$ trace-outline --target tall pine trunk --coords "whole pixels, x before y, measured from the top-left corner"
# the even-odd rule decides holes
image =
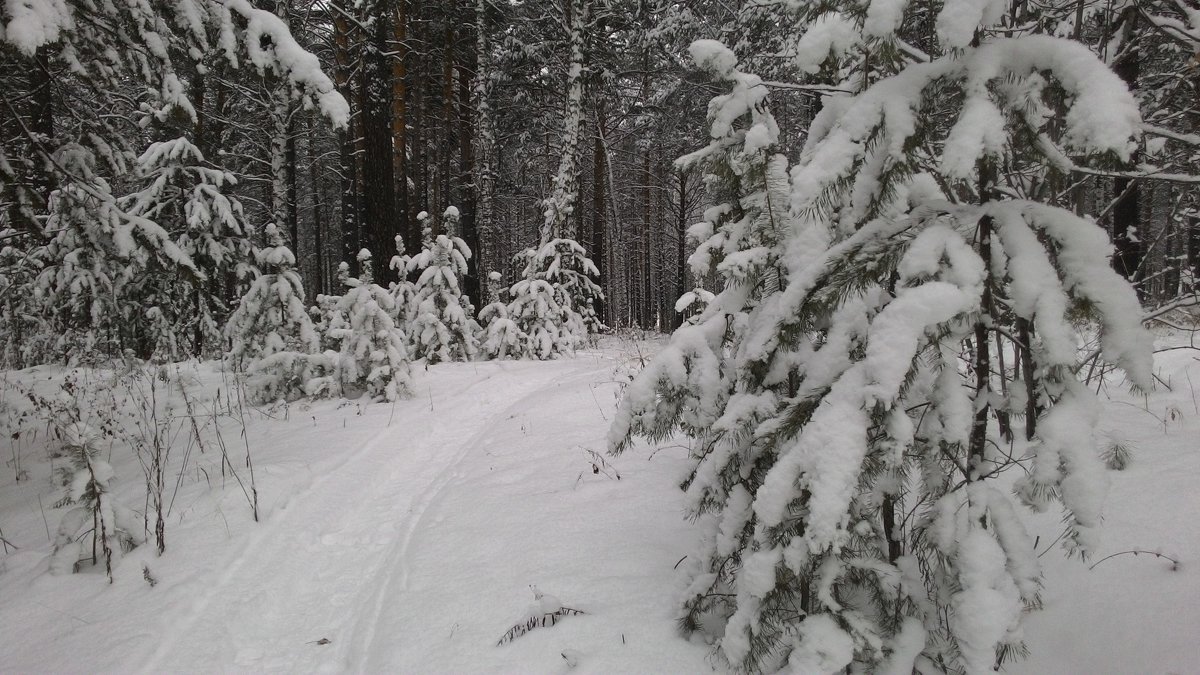
[[[419,240],[410,224],[416,222],[410,213],[408,181],[407,95],[407,60],[409,51],[407,37],[407,0],[393,0],[395,4],[392,32],[392,119],[394,191],[397,211],[400,219],[397,224],[407,251],[412,252],[419,248]]]
[[[397,228],[394,193],[392,117],[392,87],[389,80],[392,70],[387,51],[391,33],[389,17],[384,0],[375,0],[364,15],[375,18],[363,58],[361,89],[363,141],[362,177],[363,211],[363,246],[371,251],[375,258],[386,260],[394,245],[393,234]],[[376,270],[381,279],[386,269]]]
[[[1114,192],[1119,198],[1113,209],[1113,243],[1116,249],[1113,259],[1114,269],[1131,283],[1141,279],[1141,270],[1146,251],[1145,238],[1146,233],[1141,231],[1140,185],[1133,179],[1121,177],[1114,180]],[[1113,70],[1132,91],[1136,92],[1140,71],[1140,60],[1135,31],[1140,14],[1137,7],[1131,5],[1120,17],[1122,37],[1121,42],[1125,50],[1124,55],[1113,64]],[[1136,152],[1130,158],[1128,169],[1136,168],[1139,159]],[[1139,295],[1144,297],[1145,289],[1137,284]]]
[[[607,169],[606,155],[603,143],[604,105],[602,101],[597,101],[595,114],[597,127],[593,142],[593,167],[592,222],[590,246],[593,260],[596,265],[606,298],[611,294],[611,286],[605,283],[607,266],[605,256],[606,252],[605,235],[606,220],[605,216],[607,181],[606,173]],[[599,300],[596,305],[597,316],[607,324],[611,323],[607,301]]]
[[[479,265],[480,240],[477,219],[478,197],[478,185],[474,184],[476,158],[474,152],[473,138],[475,133],[471,108],[472,86],[472,73],[478,69],[478,38],[471,45],[471,49],[459,50],[459,57],[456,61],[456,76],[458,88],[457,110],[458,116],[459,171],[457,181],[461,215],[461,236],[475,255],[468,262],[468,272],[465,276],[463,290],[474,307],[482,307],[483,277],[485,272]],[[483,32],[483,27],[476,16],[474,27],[477,32]],[[463,0],[463,5],[469,8],[469,0]]]
[[[361,111],[353,115],[346,129],[338,132],[339,157],[342,259],[352,264],[361,245],[359,222],[357,166],[356,152],[358,123],[361,116]],[[341,95],[348,101],[356,101],[351,77],[353,60],[350,49],[351,26],[347,16],[351,6],[344,0],[337,0],[337,10],[334,15],[334,29],[335,85]]]

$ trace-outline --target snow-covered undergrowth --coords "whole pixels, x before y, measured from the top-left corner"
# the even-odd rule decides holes
[[[117,561],[110,586],[101,566],[70,575],[48,573],[63,491],[53,472],[66,461],[48,456],[45,424],[11,441],[0,474],[0,623],[6,672],[178,671],[305,672],[708,672],[709,647],[678,637],[674,618],[682,557],[694,549],[697,529],[680,517],[684,500],[676,485],[687,468],[686,451],[668,442],[657,448],[638,446],[616,459],[600,456],[620,385],[654,353],[655,343],[608,340],[601,348],[562,360],[439,364],[414,371],[412,398],[391,403],[322,401],[267,408],[240,407],[227,376],[208,364],[179,366],[159,382],[160,422],[175,430],[166,464],[165,555],[155,554],[152,519],[147,542]],[[1033,520],[1046,575],[1045,607],[1026,623],[1031,657],[1006,667],[1016,673],[1196,672],[1200,612],[1190,600],[1200,585],[1200,508],[1193,486],[1200,474],[1195,438],[1200,430],[1200,366],[1189,349],[1159,353],[1156,373],[1170,386],[1138,399],[1109,382],[1101,432],[1133,450],[1128,468],[1112,474],[1099,555],[1089,563],[1065,559],[1055,540],[1062,527],[1053,513]],[[99,457],[113,466],[112,497],[139,514],[149,510],[142,468],[128,448],[101,443]],[[43,367],[0,375],[8,411],[19,411],[18,387],[54,396],[69,370]],[[527,623],[548,606],[577,609],[500,644],[513,627]],[[136,415],[126,387],[114,384],[107,395]],[[250,482],[249,447],[260,520],[256,522],[244,486]],[[114,374],[89,371],[79,377],[92,385],[114,382]],[[1126,550],[1161,551],[1183,565],[1145,554],[1103,557]],[[186,385],[191,409],[183,402],[179,382]]]

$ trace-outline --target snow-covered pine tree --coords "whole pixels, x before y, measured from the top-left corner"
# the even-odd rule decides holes
[[[459,278],[468,272],[467,260],[471,257],[471,251],[457,233],[460,214],[455,206],[449,206],[443,215],[443,232],[433,237],[428,225],[423,250],[408,262],[408,272],[421,271],[416,285],[410,338],[414,358],[424,358],[429,363],[457,360],[471,360],[478,351],[477,333],[479,328],[472,317],[474,312],[459,285]],[[427,224],[433,219],[423,212],[418,218]]]
[[[582,247],[572,239],[552,239],[537,249],[527,249],[516,258],[524,263],[522,277],[509,290],[508,316],[516,322],[520,332],[526,336],[524,354],[528,358],[548,359],[560,354],[570,353],[584,344],[590,332],[602,327],[595,311],[595,302],[603,297],[602,291],[592,279],[598,272]]]
[[[563,324],[567,325],[575,320],[568,314],[568,310],[578,315],[586,331],[583,337],[599,332],[605,327],[596,312],[597,303],[603,300],[603,292],[593,278],[599,278],[599,271],[582,246],[575,239],[559,238],[548,242],[535,252],[530,262],[531,274],[548,282],[554,287],[564,311]]]
[[[689,228],[689,238],[699,244],[688,261],[695,279],[718,274],[724,286],[701,314],[675,332],[670,343],[627,389],[610,434],[610,449],[620,453],[639,434],[661,441],[679,430],[693,439],[693,454],[699,461],[684,485],[692,518],[728,510],[739,517],[762,480],[760,464],[766,444],[745,430],[756,428],[777,411],[792,385],[785,369],[755,377],[739,378],[741,351],[748,327],[757,321],[763,300],[778,293],[786,280],[783,244],[791,222],[787,207],[789,197],[786,159],[774,152],[779,130],[768,108],[767,91],[757,76],[738,71],[735,54],[714,41],[699,41],[689,50],[698,67],[731,86],[730,93],[714,98],[708,107],[711,143],[678,161],[683,167],[701,167],[712,204],[705,212],[703,221]],[[698,630],[709,614],[728,616],[736,606],[732,594],[732,572],[742,565],[745,533],[710,516],[703,548],[689,559],[691,583],[683,601],[683,624],[686,630]]]
[[[40,249],[25,251],[16,246],[0,245],[0,367],[19,369],[55,358],[57,338],[47,317],[43,315],[43,297],[33,291],[45,261],[38,253],[45,252]],[[19,236],[15,229],[0,229],[0,238],[14,238]]]
[[[408,270],[411,257],[406,254],[402,235],[396,235],[395,242],[397,253],[390,260],[389,267],[399,279],[389,284],[389,288],[394,300],[393,319],[397,327],[401,329],[408,335],[412,334],[411,326],[416,310],[416,284],[408,280]]]
[[[926,61],[900,57],[914,49],[898,33],[915,7],[887,0],[810,7],[798,67],[845,75],[811,124],[800,162],[792,169],[781,293],[767,294],[744,320],[739,344],[724,352],[727,287],[694,325],[677,330],[670,347],[630,386],[609,438],[614,451],[625,449],[635,434],[658,440],[678,430],[693,438],[696,467],[686,487],[708,530],[684,602],[684,627],[716,634],[720,654],[739,670],[816,672],[989,672],[1021,650],[1022,615],[1039,602],[1040,567],[1019,512],[1059,502],[1065,514],[1064,546],[1083,555],[1094,549],[1107,478],[1094,439],[1095,398],[1077,379],[1081,332],[1096,327],[1106,360],[1123,369],[1135,387],[1150,386],[1150,351],[1135,293],[1108,265],[1112,245],[1096,223],[1038,198],[1079,161],[1124,161],[1139,131],[1137,106],[1122,82],[1081,44],[1000,25],[1008,3],[950,0],[936,12],[936,39]],[[732,52],[701,42],[692,55],[729,73],[736,66]],[[1015,500],[995,485],[998,474],[1023,469]]]
[[[480,352],[485,358],[494,359],[514,358],[520,356],[528,338],[520,329],[509,313],[509,306],[501,300],[502,287],[501,282],[502,277],[499,272],[493,271],[488,274],[488,295],[496,300],[483,308],[478,315],[483,325],[479,332]]]
[[[199,356],[219,344],[222,324],[228,315],[222,285],[227,274],[239,278],[251,273],[249,267],[251,247],[240,201],[224,194],[224,189],[237,183],[232,174],[206,165],[201,151],[186,137],[181,136],[170,140],[152,143],[137,161],[136,174],[145,184],[143,188],[123,198],[122,205],[129,214],[146,218],[160,225],[205,276],[204,280],[187,283],[166,270],[144,274],[139,281],[143,306],[154,307],[164,316],[168,333],[149,337],[164,358],[175,359],[187,353]]]
[[[328,350],[318,358],[309,359],[315,374],[304,384],[308,395],[319,395],[355,397],[364,393],[372,398],[393,401],[410,395],[411,387],[405,334],[391,319],[395,299],[388,291],[373,282],[371,253],[364,248],[357,256],[361,272],[360,278],[348,277],[348,268],[341,276],[348,287],[346,293],[338,299],[328,320],[327,336],[339,345],[338,350]]]
[[[272,223],[265,228],[268,246],[255,251],[255,258],[262,273],[254,280],[227,322],[223,332],[231,345],[227,357],[234,368],[243,369],[251,374],[249,381],[252,397],[258,400],[271,401],[299,394],[308,375],[309,356],[318,353],[320,345],[318,335],[306,310],[301,279],[295,268],[295,256],[286,245],[277,227]]]
[[[508,316],[516,323],[517,329],[524,338],[521,353],[522,358],[551,359],[557,355],[571,353],[584,342],[586,329],[580,317],[568,308],[564,309],[559,303],[559,298],[553,286],[544,280],[536,278],[523,278],[515,283],[509,290]],[[564,325],[563,316],[568,319]],[[528,249],[525,254],[533,254]]]
[[[318,294],[315,299],[315,304],[309,308],[309,314],[312,319],[314,328],[319,336],[321,352],[337,351],[341,342],[330,334],[330,327],[334,325],[345,325],[346,319],[339,308],[342,299],[342,295]],[[350,264],[343,260],[338,266],[335,276],[338,285],[343,288],[349,288],[352,284],[350,276]],[[397,328],[403,328],[398,323]]]
[[[586,342],[589,332],[587,318],[577,310],[568,289],[600,292],[599,288],[588,276],[587,269],[595,270],[594,266],[574,240],[555,239],[538,249],[527,249],[513,258],[518,265],[523,264],[522,278],[509,288],[508,317],[516,323],[519,333],[524,336],[522,353],[525,358],[548,359],[564,354],[572,353]],[[586,300],[583,306],[588,312],[586,316],[595,319],[594,303]],[[569,286],[560,285],[565,279]],[[603,296],[592,295],[593,300]]]
[[[151,358],[163,339],[171,340],[169,326],[166,334],[152,329],[170,321],[146,321],[142,319],[159,301],[168,305],[166,298],[142,287],[156,274],[169,274],[174,278],[198,283],[204,275],[156,221],[124,209],[112,192],[108,181],[97,174],[93,155],[83,147],[71,146],[60,149],[55,161],[73,178],[52,194],[46,231],[54,234],[32,254],[40,263],[41,270],[30,292],[44,301],[43,312],[56,339],[51,358],[75,359],[88,357],[121,355],[127,350],[142,358]]]

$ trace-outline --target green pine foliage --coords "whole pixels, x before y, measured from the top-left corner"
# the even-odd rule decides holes
[[[813,7],[799,12],[796,50],[801,71],[843,78],[809,126],[803,154],[791,169],[769,150],[779,135],[758,77],[741,72],[734,52],[708,40],[691,47],[695,63],[732,87],[709,105],[712,143],[679,161],[703,164],[714,204],[690,234],[699,243],[691,262],[698,278],[715,269],[725,286],[628,388],[610,434],[610,450],[622,452],[640,435],[656,442],[680,433],[690,438],[695,467],[683,484],[691,514],[704,530],[703,544],[688,560],[688,587],[679,603],[682,629],[711,635],[727,665],[743,671],[986,672],[1022,652],[1022,616],[1040,603],[1041,572],[1021,514],[1055,504],[1064,511],[1066,551],[1085,556],[1096,547],[1106,484],[1105,469],[1094,438],[1095,398],[1076,378],[1081,330],[1098,330],[1105,359],[1123,369],[1136,386],[1149,386],[1149,344],[1134,291],[1107,264],[1112,248],[1100,227],[1039,196],[1029,185],[1059,181],[1068,154],[1099,163],[1127,157],[1138,129],[1137,106],[1118,78],[1077,42],[1041,35],[991,33],[991,15],[963,27],[958,3],[946,2],[938,19],[938,43],[927,63],[894,60],[905,18]],[[1014,495],[996,486],[997,476],[1021,470]],[[1049,124],[1045,113],[1058,107],[1063,124]]]

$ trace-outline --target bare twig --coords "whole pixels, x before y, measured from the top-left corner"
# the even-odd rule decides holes
[[[1130,554],[1136,556],[1144,554],[1167,560],[1172,563],[1171,568],[1172,571],[1177,571],[1181,565],[1180,561],[1172,557],[1158,552],[1142,550],[1127,550],[1108,555],[1089,566],[1089,571],[1095,569],[1096,566],[1110,559],[1120,556]]]

